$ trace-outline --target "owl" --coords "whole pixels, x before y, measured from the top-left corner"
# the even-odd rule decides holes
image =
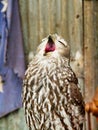
[[[36,54],[33,59],[28,66],[28,67],[25,73],[25,77],[23,83],[23,105],[25,109],[25,114],[27,125],[29,126],[30,130],[82,130],[83,128],[84,117],[85,113],[84,106],[84,101],[82,95],[78,86],[78,80],[70,65],[70,48],[68,44],[62,37],[57,35],[58,34],[51,34],[44,38],[41,43],[38,47],[36,53]]]

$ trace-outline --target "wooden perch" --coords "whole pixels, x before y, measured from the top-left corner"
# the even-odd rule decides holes
[[[93,114],[97,119],[98,117],[98,88],[97,88],[94,96],[91,102],[86,103],[85,108],[86,111]]]
[[[91,130],[91,124],[90,113],[92,113],[96,118],[98,123],[98,86],[95,92],[95,94],[91,102],[86,103],[85,108],[86,111],[88,115],[88,129]]]

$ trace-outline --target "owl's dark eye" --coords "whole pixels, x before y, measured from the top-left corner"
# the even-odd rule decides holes
[[[58,42],[59,42],[65,47],[67,47],[63,42],[59,40]]]

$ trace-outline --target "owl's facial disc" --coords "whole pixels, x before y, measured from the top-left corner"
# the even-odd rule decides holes
[[[55,51],[55,44],[51,36],[49,36],[48,39],[48,41],[45,48],[45,53],[51,52]]]

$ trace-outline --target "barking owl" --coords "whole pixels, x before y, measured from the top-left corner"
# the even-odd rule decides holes
[[[71,68],[70,65],[70,49],[68,43],[62,38],[56,34],[55,34],[47,36],[45,39],[44,38],[39,46],[38,46],[36,55],[30,63],[27,70],[26,69],[25,77],[23,83],[23,105],[25,109],[25,113],[26,121],[30,129],[31,130],[82,130],[83,128],[84,115],[85,115],[83,98],[80,92],[80,90],[78,86],[78,81],[75,74]]]

